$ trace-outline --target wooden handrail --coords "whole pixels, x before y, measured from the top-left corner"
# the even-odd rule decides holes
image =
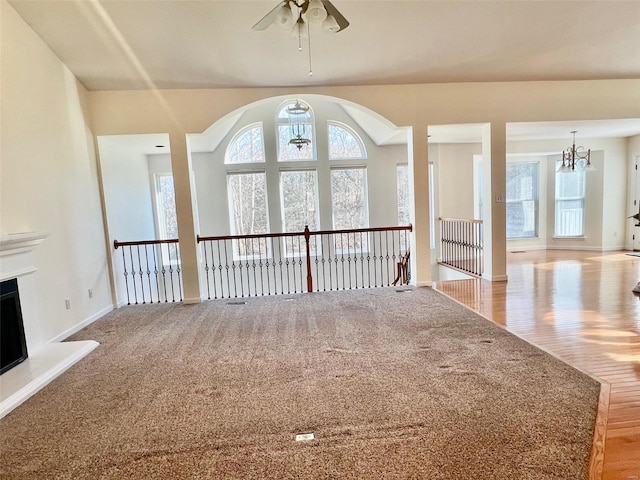
[[[236,240],[262,238],[272,238],[291,237],[311,235],[345,234],[352,233],[380,232],[381,231],[412,231],[412,223],[407,226],[379,227],[373,227],[354,229],[310,231],[306,226],[305,231],[299,232],[268,233],[260,234],[235,235],[219,236],[203,236],[197,235],[197,242],[206,241]]]
[[[163,240],[152,240],[136,241],[120,242],[115,239],[113,244],[115,249],[117,249],[121,246],[129,246],[148,245],[165,244],[178,243],[178,239],[167,239]]]

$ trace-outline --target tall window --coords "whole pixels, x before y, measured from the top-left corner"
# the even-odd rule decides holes
[[[266,177],[264,171],[255,173],[233,173],[228,175],[228,188],[229,204],[232,234],[237,235],[264,234],[269,232],[267,193],[266,188]],[[266,245],[248,242],[237,242],[234,246],[234,257],[243,257],[265,251]]]
[[[555,207],[555,237],[571,237],[584,235],[584,211],[585,189],[586,177],[585,170],[576,170],[568,173],[562,172],[556,172]]]
[[[410,222],[410,207],[409,188],[408,169],[408,165],[397,165],[397,194],[398,216],[398,226],[407,226]]]
[[[307,225],[310,230],[319,230],[318,190],[316,170],[305,170],[303,171],[281,171],[280,176],[280,196],[283,230],[285,232],[302,232]],[[301,246],[294,242],[288,244],[285,240],[285,252],[295,254],[299,253]],[[315,242],[310,244],[311,249],[315,251]]]
[[[178,231],[173,176],[169,173],[164,173],[155,175],[156,193],[156,205],[158,234],[160,239],[178,239]],[[177,248],[176,244],[168,244],[166,249],[161,249],[164,263],[168,263],[177,261]]]
[[[535,162],[521,163],[507,163],[506,168],[506,210],[507,238],[530,238],[538,236],[538,180],[539,164]]]
[[[345,168],[343,169],[331,169],[331,188],[333,219],[333,228],[337,230],[364,228],[368,226],[366,168]],[[368,244],[366,236],[362,237],[349,235],[348,238],[336,237],[335,251],[344,251],[348,249],[365,250]]]
[[[263,135],[263,128],[261,123],[246,126],[237,133],[230,143],[226,153],[225,163],[231,164],[265,162]]]
[[[329,160],[356,159],[366,159],[366,151],[362,142],[358,135],[350,128],[345,125],[332,121],[327,121],[328,135],[328,140]]]
[[[290,102],[281,107],[277,114],[276,123],[277,157],[278,161],[310,161],[315,160],[314,129],[314,119],[313,112],[307,104],[299,100]],[[299,148],[289,141],[299,133],[305,138],[311,141],[310,143]],[[307,109],[305,114],[290,114],[291,109],[298,105]]]

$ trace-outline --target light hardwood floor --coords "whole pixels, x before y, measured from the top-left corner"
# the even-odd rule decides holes
[[[551,353],[577,368],[606,382],[601,397],[600,408],[606,423],[597,427],[603,432],[604,446],[592,467],[592,477],[607,480],[640,480],[640,296],[630,291],[640,279],[640,257],[628,255],[624,252],[597,252],[549,250],[508,254],[508,282],[491,282],[479,279],[436,282],[435,288],[521,337]]]

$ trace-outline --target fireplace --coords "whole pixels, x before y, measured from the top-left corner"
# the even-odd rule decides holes
[[[25,360],[28,356],[23,322],[19,296],[17,279],[14,278],[0,283],[0,374],[2,374]]]

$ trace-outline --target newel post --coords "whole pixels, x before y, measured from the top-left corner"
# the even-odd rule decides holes
[[[308,226],[309,225],[305,225],[304,233],[306,252],[307,279],[307,291],[312,293],[313,289],[313,282],[311,272],[310,246],[310,232]]]

